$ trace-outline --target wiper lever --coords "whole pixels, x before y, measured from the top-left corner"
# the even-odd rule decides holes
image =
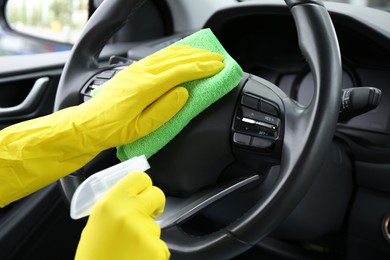
[[[382,93],[380,89],[373,87],[358,87],[354,88],[347,88],[342,90],[341,103],[340,111],[339,116],[339,121],[345,121],[374,109],[379,105],[381,98]]]

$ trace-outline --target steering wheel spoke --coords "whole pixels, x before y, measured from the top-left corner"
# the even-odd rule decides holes
[[[162,229],[165,229],[181,223],[187,220],[198,213],[203,209],[220,199],[240,189],[248,186],[256,184],[260,179],[260,175],[253,175],[236,180],[216,188],[213,188],[198,192],[189,197],[185,198],[171,197],[167,197],[165,208],[163,213],[156,221]]]

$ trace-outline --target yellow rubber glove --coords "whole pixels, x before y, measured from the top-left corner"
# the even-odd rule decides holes
[[[78,106],[67,108],[47,116],[19,123],[0,131],[0,208],[37,190],[80,168],[103,150],[135,141],[155,130],[178,112],[185,103],[188,97],[187,89],[175,86],[185,82],[214,75],[223,68],[223,56],[206,50],[198,49],[187,46],[174,46],[162,50],[124,69],[108,82],[104,88],[93,98]]]
[[[118,183],[105,195],[97,202],[93,208],[90,216],[81,236],[77,250],[75,260],[102,260],[113,259],[117,260],[126,259],[139,260],[150,259],[168,259],[170,255],[169,251],[166,245],[160,238],[161,231],[159,225],[152,219],[157,217],[162,213],[165,203],[165,197],[162,191],[158,188],[152,185],[152,181],[146,173],[140,172],[134,172],[127,176]]]

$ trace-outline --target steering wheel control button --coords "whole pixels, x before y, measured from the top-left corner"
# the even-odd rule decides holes
[[[107,70],[109,71],[105,71],[97,75],[96,77],[102,79],[111,79],[113,77],[116,72],[115,70]]]
[[[105,83],[106,81],[107,83],[107,79],[96,79],[93,81],[93,85],[99,86]]]
[[[276,130],[276,126],[271,124],[266,123],[247,118],[243,117],[245,118],[242,118],[242,121],[246,123],[258,125],[272,130]]]
[[[256,124],[256,121],[252,119],[246,118],[242,118],[242,122],[248,123],[251,124]]]
[[[263,122],[268,124],[273,125],[277,128],[278,127],[280,123],[280,119],[276,117],[272,116],[269,115],[255,110],[244,107],[242,107],[242,114],[244,118],[248,118],[253,119],[259,122]]]
[[[237,119],[235,122],[235,130],[241,132],[254,136],[263,136],[276,137],[276,131],[259,125],[262,123],[251,119],[244,118],[242,119]]]
[[[256,149],[259,149],[263,151],[266,150],[270,150],[272,147],[274,143],[274,141],[269,139],[255,137],[254,136],[251,144],[251,148],[252,147]]]
[[[241,105],[260,111],[264,113],[269,114],[276,117],[279,115],[279,110],[276,106],[269,102],[264,100],[257,97],[251,96],[247,94],[243,94],[241,98]]]
[[[265,113],[275,116],[278,116],[279,114],[277,107],[273,105],[272,104],[265,101],[261,101],[260,104],[260,110]]]
[[[251,136],[239,133],[234,133],[233,136],[233,142],[240,145],[247,146],[249,147],[251,142]]]
[[[247,95],[243,95],[241,99],[241,104],[243,105],[254,109],[258,109],[259,108],[259,104],[260,100],[257,98],[250,96]]]
[[[235,132],[233,135],[233,140],[234,144],[245,147],[248,149],[255,151],[264,152],[270,152],[272,149],[274,144],[274,140],[268,138],[256,137],[245,134]]]
[[[121,70],[114,69],[116,70],[110,70],[104,71],[94,76],[81,91],[82,97],[84,102],[90,99],[91,97],[91,92],[98,87],[104,84],[110,79],[115,76],[115,74]]]

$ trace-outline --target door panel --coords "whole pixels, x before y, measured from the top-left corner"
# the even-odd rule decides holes
[[[8,117],[19,116],[27,114],[33,112],[38,105],[43,96],[44,95],[50,80],[50,77],[42,77],[35,80],[30,81],[26,79],[27,82],[23,81],[13,82],[8,83],[8,86],[4,86],[1,92],[4,94],[0,96],[0,117]]]
[[[32,74],[27,73],[23,75],[1,78],[0,81],[0,129],[15,123],[51,113],[53,107],[54,99],[61,71],[59,68],[58,70],[37,72]]]
[[[66,218],[67,214],[59,212],[67,209],[63,204],[62,198],[55,183],[25,198],[11,204],[4,208],[0,208],[0,248],[2,248],[0,255],[0,259],[33,259],[37,258],[44,259],[47,256],[53,256],[55,251],[60,252],[61,251],[56,244],[63,245],[62,236],[58,237],[58,233],[62,232],[64,239],[69,238],[70,231],[72,231],[72,238],[63,251],[63,252],[69,260],[74,251],[77,244],[73,240],[77,241],[80,228],[69,228],[77,223],[69,221],[59,220],[59,217]],[[23,73],[14,71],[15,76],[4,76],[0,77],[0,129],[16,123],[51,113],[53,109],[53,105],[56,91],[63,65],[49,70],[44,66],[40,67],[36,65],[30,71],[25,69]],[[43,250],[36,248],[43,241],[49,245],[50,249]]]

